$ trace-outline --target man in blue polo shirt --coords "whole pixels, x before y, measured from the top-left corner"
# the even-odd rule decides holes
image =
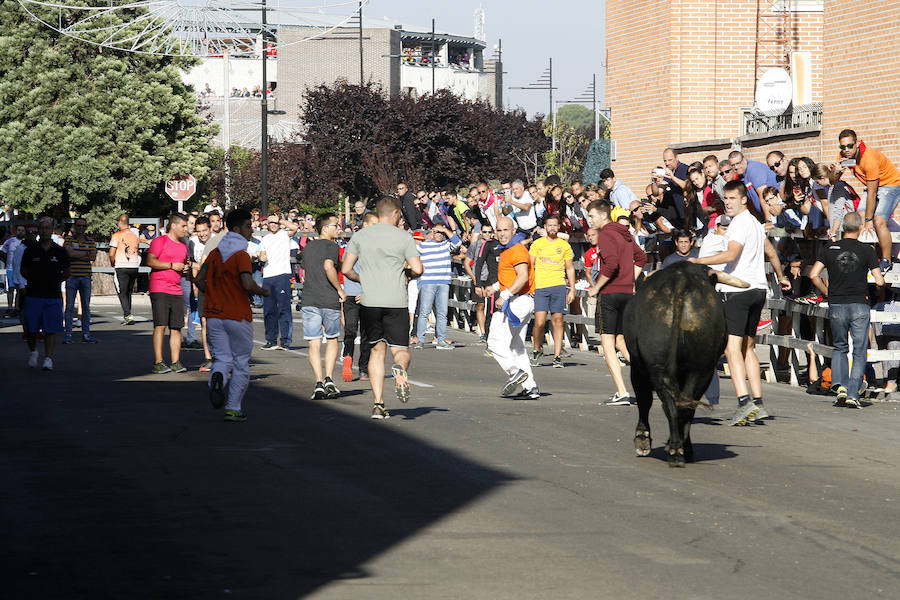
[[[759,212],[768,218],[768,210],[761,202],[766,187],[778,188],[775,172],[769,168],[767,164],[757,161],[748,160],[741,151],[735,150],[729,154],[729,162],[738,176],[739,180],[743,182],[747,188],[747,195]]]
[[[461,243],[459,237],[448,228],[442,225],[435,225],[432,231],[433,239],[421,242],[417,247],[424,269],[424,273],[419,280],[419,313],[416,336],[418,340],[413,347],[422,349],[429,315],[433,306],[435,314],[435,334],[437,349],[448,350],[455,347],[445,340],[451,271],[451,249],[458,247]]]

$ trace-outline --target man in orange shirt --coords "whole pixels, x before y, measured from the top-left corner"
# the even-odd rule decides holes
[[[204,314],[207,324],[207,337],[214,359],[209,384],[209,399],[214,408],[225,406],[224,421],[241,422],[247,420],[242,411],[242,400],[249,383],[249,362],[253,344],[253,322],[248,293],[264,296],[270,295],[270,289],[261,287],[253,281],[251,261],[246,249],[253,232],[251,213],[244,209],[235,209],[225,218],[228,231],[202,265],[196,284],[205,293]]]
[[[878,263],[883,273],[891,269],[891,235],[887,224],[900,200],[900,174],[897,169],[884,154],[873,148],[866,147],[865,143],[857,140],[857,134],[852,129],[845,129],[839,135],[840,154],[838,158],[839,162],[836,171],[839,175],[844,168],[850,168],[854,176],[866,186],[865,224],[862,232],[871,231],[873,223],[878,239],[882,257]]]
[[[512,395],[521,384],[522,390],[519,396],[528,399],[540,399],[540,394],[533,375],[525,343],[526,328],[534,310],[534,269],[528,249],[522,244],[523,234],[516,234],[516,226],[510,217],[499,217],[494,231],[502,249],[498,266],[498,282],[481,291],[484,298],[499,292],[495,305],[497,309],[492,318],[489,336],[487,341],[489,349],[509,377],[501,392],[505,396]]]
[[[137,279],[141,260],[139,253],[139,239],[137,231],[129,226],[129,214],[122,213],[117,220],[118,230],[111,237],[109,244],[109,254],[110,264],[114,267],[115,275],[114,282],[124,316],[123,324],[130,325],[135,324],[135,319],[132,313],[132,292]]]

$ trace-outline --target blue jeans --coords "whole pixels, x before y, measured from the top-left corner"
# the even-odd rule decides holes
[[[261,269],[254,268],[252,275],[253,280],[257,285],[262,286],[263,284],[263,278]],[[263,297],[258,295],[252,295],[252,306],[257,307],[264,306]]]
[[[433,306],[435,314],[435,338],[440,342],[445,341],[449,293],[449,284],[427,284],[419,282],[419,314],[417,324],[417,336],[420,342],[424,342],[424,337],[427,326],[428,318]]]
[[[855,303],[853,304],[833,304],[828,307],[828,314],[833,338],[834,350],[832,356],[832,383],[846,386],[849,398],[859,399],[859,390],[866,367],[866,360],[868,344],[868,331],[870,320],[870,308],[868,304]],[[853,344],[853,359],[852,370],[848,373],[848,355],[849,351],[848,334]]]
[[[266,342],[275,343],[279,341],[279,331],[282,345],[289,346],[292,340],[292,330],[293,324],[291,312],[291,274],[263,278],[263,286],[270,288],[270,295],[263,298],[264,323]]]
[[[65,285],[66,291],[65,328],[66,335],[71,335],[73,327],[73,321],[76,313],[75,308],[75,298],[77,292],[80,296],[81,305],[82,311],[82,336],[90,335],[90,301],[92,286],[92,278],[89,276],[74,276],[68,278]]]
[[[181,278],[181,285],[184,303],[186,316],[185,323],[185,330],[184,334],[186,342],[190,343],[196,339],[195,326],[192,319],[191,313],[196,301],[192,302],[193,294],[192,281],[186,278]]]

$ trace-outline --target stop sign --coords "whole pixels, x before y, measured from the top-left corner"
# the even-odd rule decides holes
[[[194,194],[196,190],[196,181],[194,177],[190,175],[175,177],[165,183],[165,192],[174,200],[178,202],[182,202],[191,198]]]

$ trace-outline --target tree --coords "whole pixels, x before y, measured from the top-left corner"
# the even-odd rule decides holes
[[[0,0],[0,202],[31,213],[65,215],[70,208],[86,216],[92,230],[103,231],[115,226],[110,216],[139,204],[154,204],[161,213],[172,204],[162,191],[163,183],[172,176],[189,173],[200,179],[206,175],[208,141],[212,131],[196,113],[194,92],[183,83],[178,69],[190,66],[190,61],[119,52],[94,46],[59,34],[28,16],[15,0]],[[47,7],[43,16],[51,22],[69,17]]]
[[[601,171],[610,166],[610,141],[607,139],[600,139],[592,142],[588,151],[584,169],[582,176],[582,182],[586,184],[593,183],[599,183]]]
[[[592,138],[594,129],[594,114],[592,110],[580,104],[565,104],[557,110],[557,124],[561,123],[578,130],[590,130]]]
[[[565,182],[572,182],[581,176],[584,152],[590,143],[589,138],[568,125],[557,122],[555,129],[551,120],[546,120],[544,124],[544,133],[549,137],[556,135],[556,150],[549,150],[544,153],[544,157],[546,165],[545,169],[548,174],[556,174]]]

